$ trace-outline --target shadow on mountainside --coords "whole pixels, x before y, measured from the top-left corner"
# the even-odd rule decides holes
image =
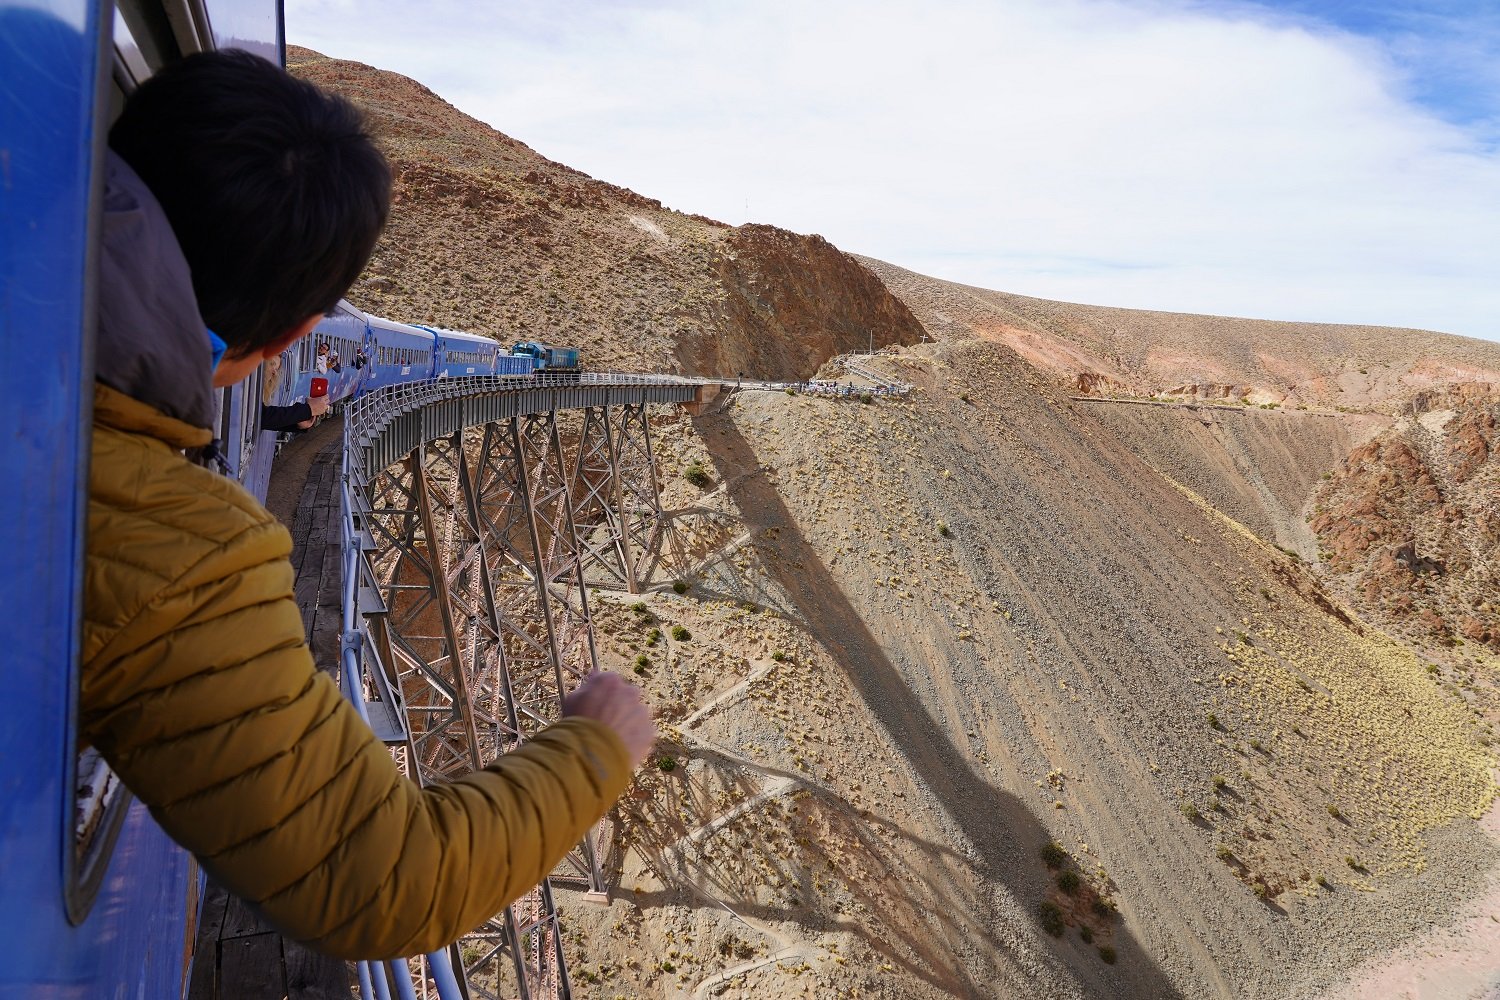
[[[911,768],[975,851],[967,864],[987,886],[1004,888],[1032,919],[1051,884],[1037,852],[1051,837],[1020,799],[989,784],[953,742],[885,654],[837,582],[817,558],[773,484],[760,475],[739,478],[732,493],[749,531],[780,527],[780,541],[800,569],[790,570],[780,563],[766,568],[791,598],[808,631],[822,642],[841,666],[873,717],[903,750]],[[1182,996],[1121,922],[1112,931],[1120,963],[1110,968],[1093,959],[1087,967],[1068,938],[1057,941],[1038,933],[1056,964],[1089,997],[1172,999]],[[1047,989],[1005,941],[1016,937],[995,926],[968,930],[971,945],[978,945],[995,967],[1009,967],[1020,995],[1046,995]],[[722,479],[732,479],[734,471],[758,466],[754,448],[731,422],[716,423],[714,459]],[[974,981],[956,954],[941,963],[972,997],[994,997],[1002,983]],[[893,887],[908,872],[894,872]],[[936,845],[926,844],[928,853],[944,851]]]

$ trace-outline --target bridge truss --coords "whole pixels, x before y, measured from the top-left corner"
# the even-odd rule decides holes
[[[400,386],[361,398],[346,413],[344,463],[345,547],[343,686],[409,777],[424,785],[452,779],[489,764],[559,718],[561,698],[598,665],[589,602],[590,587],[639,592],[661,529],[661,504],[647,408],[657,404],[695,404],[714,383],[653,376],[587,375],[575,381],[542,383],[483,378]],[[600,866],[602,827],[594,829],[537,888],[441,954],[395,963],[361,963],[361,981],[371,981],[376,997],[387,984],[399,995],[480,998],[572,998],[552,886],[560,883],[602,896],[607,889]]]

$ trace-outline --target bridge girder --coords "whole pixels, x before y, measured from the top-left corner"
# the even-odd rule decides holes
[[[560,716],[561,698],[599,665],[589,602],[590,584],[638,592],[660,528],[661,506],[646,403],[582,406],[579,433],[564,435],[555,410],[521,413],[424,440],[403,458],[368,477],[351,477],[350,486],[362,486],[363,526],[374,541],[365,566],[383,606],[367,617],[377,660],[383,659],[405,713],[405,740],[391,747],[412,778],[429,785],[482,768]],[[600,894],[607,888],[600,866],[602,830],[596,827],[544,882],[449,950],[456,968],[463,969],[471,997],[572,997],[552,887],[554,879]],[[427,979],[425,960],[411,963],[415,978]],[[513,977],[514,993],[501,985]]]

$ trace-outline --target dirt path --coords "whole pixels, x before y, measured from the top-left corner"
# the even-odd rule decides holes
[[[794,941],[767,924],[746,918],[686,875],[685,848],[702,843],[718,831],[769,800],[803,787],[806,782],[763,767],[712,741],[684,732],[683,739],[688,745],[709,750],[756,774],[765,783],[755,795],[704,821],[665,849],[664,853],[673,858],[684,882],[699,896],[725,910],[743,925],[777,943],[777,948],[768,954],[714,974],[684,993],[696,1000],[709,996],[712,988],[758,968],[788,959],[806,962],[815,954],[811,945]],[[726,690],[698,709],[680,725],[684,731],[697,725],[706,716],[727,706],[732,706],[748,695],[753,685],[768,675],[775,667],[774,662],[762,665],[740,682]]]
[[[1452,926],[1433,929],[1397,951],[1358,966],[1343,985],[1320,994],[1315,1000],[1500,1000],[1500,871],[1489,878],[1486,890],[1470,903]],[[1480,827],[1493,840],[1500,840],[1500,809],[1490,809]]]

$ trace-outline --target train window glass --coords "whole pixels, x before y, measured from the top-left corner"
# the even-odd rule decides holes
[[[117,79],[122,73],[131,83],[139,83],[152,73],[140,46],[136,41],[121,11],[117,8],[114,12],[114,32],[116,71]]]

